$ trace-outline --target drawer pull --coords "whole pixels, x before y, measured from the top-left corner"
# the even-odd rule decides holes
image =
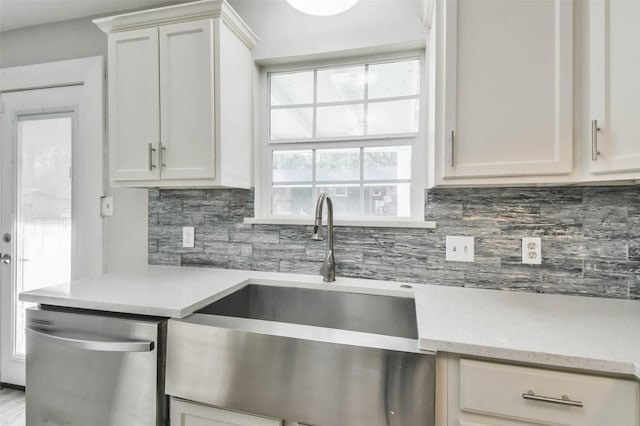
[[[575,407],[583,407],[583,403],[580,401],[575,401],[568,398],[567,395],[564,395],[560,398],[556,398],[537,395],[531,390],[528,390],[527,393],[522,393],[522,399],[556,404]]]

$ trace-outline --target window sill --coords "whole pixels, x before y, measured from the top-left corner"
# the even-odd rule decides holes
[[[334,226],[339,227],[367,227],[390,228],[413,228],[432,229],[436,228],[436,222],[432,221],[420,221],[376,220],[339,220],[334,220]],[[244,218],[244,224],[261,224],[284,225],[314,225],[314,219],[310,218]]]

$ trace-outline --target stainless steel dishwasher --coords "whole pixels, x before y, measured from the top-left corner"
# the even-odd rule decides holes
[[[164,386],[164,370],[166,331],[166,321],[161,318],[112,314],[52,307],[27,309],[26,400],[26,425],[33,426],[157,426],[166,425],[167,407]]]

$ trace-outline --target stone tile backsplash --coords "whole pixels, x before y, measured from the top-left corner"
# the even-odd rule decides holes
[[[455,286],[620,298],[640,299],[640,185],[608,187],[431,189],[426,193],[425,218],[437,222],[437,229],[337,227],[335,233],[335,252],[338,276],[379,279]],[[324,242],[311,241],[311,226],[245,225],[243,219],[254,215],[252,190],[228,189],[161,190],[151,189],[149,193],[149,263],[269,271],[317,273],[324,255]],[[445,262],[445,235],[475,236],[475,263]],[[541,236],[543,265],[524,265],[520,262],[522,236]],[[194,226],[196,231],[195,248],[182,248],[182,226]]]

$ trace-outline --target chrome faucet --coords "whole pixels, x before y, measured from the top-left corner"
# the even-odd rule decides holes
[[[322,192],[319,196],[316,203],[316,210],[315,221],[313,231],[312,240],[322,241],[322,218],[323,206],[325,199],[327,206],[327,240],[325,254],[325,260],[320,270],[320,273],[323,277],[323,281],[328,282],[335,282],[335,264],[333,243],[334,237],[333,214],[333,206],[332,201],[327,192]]]

